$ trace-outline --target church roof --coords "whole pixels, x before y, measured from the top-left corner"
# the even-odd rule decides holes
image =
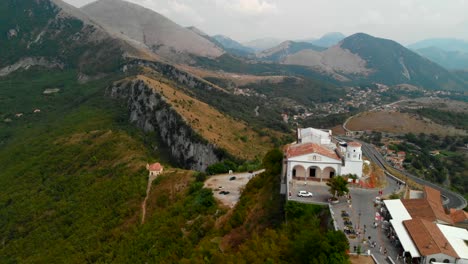
[[[293,144],[288,146],[286,150],[286,155],[288,158],[300,156],[310,154],[317,154],[328,157],[332,159],[339,160],[341,160],[336,153],[332,150],[314,143],[304,143],[300,144]]]
[[[349,142],[347,145],[351,147],[360,147],[363,145],[361,143],[357,142],[352,141],[354,142]]]

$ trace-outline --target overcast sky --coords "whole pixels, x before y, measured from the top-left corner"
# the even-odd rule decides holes
[[[364,32],[375,36],[393,39],[403,44],[409,44],[425,38],[442,37],[454,37],[468,40],[468,0],[127,0],[151,9],[164,15],[182,26],[194,25],[210,35],[223,34],[239,41],[245,41],[267,37],[273,37],[281,39],[299,39],[316,38],[328,32],[341,32],[348,35],[358,32]],[[79,7],[94,0],[65,0],[66,2]]]

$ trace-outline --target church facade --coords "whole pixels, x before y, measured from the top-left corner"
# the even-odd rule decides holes
[[[363,165],[361,144],[357,142],[341,143],[333,142],[331,131],[327,131],[311,128],[297,129],[297,142],[287,145],[284,150],[283,171],[283,182],[289,183],[293,180],[313,180],[324,181],[339,175],[344,175],[353,174],[360,178],[362,177],[362,171]]]

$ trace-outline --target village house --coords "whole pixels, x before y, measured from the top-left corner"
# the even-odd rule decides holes
[[[155,163],[151,164],[147,164],[146,167],[149,172],[149,176],[156,176],[162,173],[163,171],[163,166],[159,163]]]
[[[313,128],[297,129],[297,141],[286,146],[284,151],[283,168],[283,183],[291,184],[293,180],[308,180],[325,181],[336,176],[353,174],[360,178],[362,177],[363,162],[362,155],[361,144],[357,142],[341,143],[333,142],[332,137],[332,133],[329,129],[325,131]]]

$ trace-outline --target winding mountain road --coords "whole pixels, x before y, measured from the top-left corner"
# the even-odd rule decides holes
[[[461,209],[465,208],[467,206],[467,202],[465,198],[459,194],[435,184],[420,178],[405,171],[393,168],[398,171],[410,179],[421,185],[426,185],[431,187],[440,191],[444,199],[444,205],[450,208]],[[386,161],[382,155],[378,152],[372,144],[367,143],[354,139],[345,137],[345,139],[361,142],[363,154],[380,167],[387,173],[390,173],[386,170],[386,166],[391,166]]]
[[[463,209],[467,206],[467,202],[465,198],[461,195],[438,185],[420,178],[405,171],[393,168],[410,179],[419,184],[429,186],[440,191],[444,199],[443,203],[448,207],[458,209]],[[353,138],[345,137],[340,137],[347,140],[357,141],[362,144],[362,150],[364,155],[368,157],[371,161],[375,163],[384,170],[386,174],[390,174],[386,168],[388,166],[394,168],[389,164],[388,164],[382,155],[375,149],[374,145],[357,140]],[[355,116],[351,116],[344,122],[342,126],[346,132],[354,132],[349,129],[346,126],[349,120]],[[404,101],[405,100],[401,100],[390,104],[388,106]]]

